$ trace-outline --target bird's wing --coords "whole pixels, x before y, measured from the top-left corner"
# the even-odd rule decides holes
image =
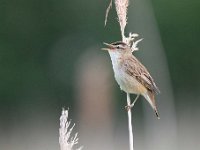
[[[150,91],[155,93],[159,93],[160,92],[153,79],[150,74],[144,66],[134,57],[134,56],[124,60],[122,64],[123,64],[123,68],[125,69],[125,72],[134,78],[136,78],[138,82],[139,82]]]

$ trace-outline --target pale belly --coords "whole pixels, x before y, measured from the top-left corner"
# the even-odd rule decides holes
[[[129,93],[137,94],[141,94],[146,93],[147,89],[146,91],[146,88],[133,77],[130,76],[122,70],[120,69],[114,69],[115,78],[121,89],[122,90]]]
[[[122,66],[120,64],[121,54],[115,53],[111,51],[109,51],[109,53],[111,57],[113,68],[115,76],[115,78],[121,89],[122,90],[129,93],[139,94],[143,94],[142,95],[147,92],[146,88],[141,84],[133,77],[132,77],[125,72],[124,72],[123,68],[121,68]]]

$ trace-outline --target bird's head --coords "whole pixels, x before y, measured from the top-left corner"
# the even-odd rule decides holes
[[[102,50],[106,50],[110,53],[116,53],[123,54],[131,51],[130,47],[125,43],[121,41],[118,41],[110,44],[106,43],[103,44],[107,46],[106,48],[102,48]]]

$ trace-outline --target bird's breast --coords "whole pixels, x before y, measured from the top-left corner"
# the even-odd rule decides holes
[[[122,55],[118,54],[119,53],[109,52],[111,59],[114,72],[114,74],[115,78],[121,89],[122,90],[129,93],[140,94],[144,93],[148,90],[140,83],[139,83],[135,77],[131,76],[124,71],[126,70],[122,67],[124,67],[123,62],[124,62],[122,58]]]
[[[129,93],[137,94],[141,94],[146,92],[147,91],[145,87],[140,83],[139,83],[135,77],[131,76],[124,71],[123,64],[122,65],[119,59],[118,63],[113,63],[113,67],[114,73],[115,78],[121,89],[122,90]]]

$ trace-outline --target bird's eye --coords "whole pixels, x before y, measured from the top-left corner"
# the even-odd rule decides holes
[[[117,49],[121,48],[119,47],[121,46],[117,46]]]

